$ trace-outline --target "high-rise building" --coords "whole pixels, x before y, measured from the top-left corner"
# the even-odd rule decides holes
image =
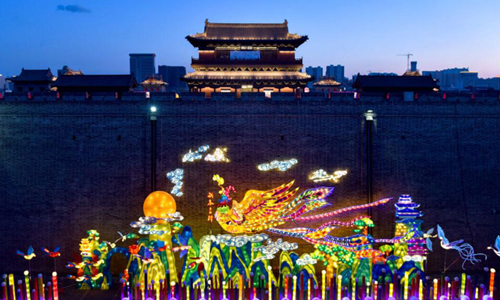
[[[391,72],[369,72],[368,76],[398,76],[398,74]]]
[[[151,54],[133,53],[130,56],[130,74],[135,75],[137,82],[142,82],[148,78],[156,74],[155,61],[155,56],[157,55],[150,53]]]
[[[500,76],[495,76],[497,77],[494,77],[490,79],[490,83],[489,86],[496,90],[500,90]]]
[[[448,69],[432,71],[423,71],[422,74],[424,76],[430,75],[438,81],[438,85],[440,86],[441,90],[448,90],[459,89],[461,85],[460,80],[461,75],[459,74],[462,72],[467,72],[470,70],[467,68],[451,68],[453,69]]]
[[[345,70],[344,66],[340,65],[330,65],[326,67],[326,77],[332,78],[341,83],[345,83]]]
[[[410,72],[416,72],[417,70],[417,61],[412,61],[411,63]]]
[[[471,88],[476,86],[478,81],[478,72],[465,71],[461,71],[463,72],[460,72],[460,75],[458,83],[458,88],[461,89]]]
[[[310,66],[306,68],[306,74],[307,74],[312,77],[313,77],[313,81],[310,82],[306,85],[310,88],[314,87],[313,86],[313,83],[315,83],[322,79],[323,77],[323,68],[319,66],[318,67],[314,67]]]
[[[413,61],[412,60],[410,69],[406,70],[403,75],[404,76],[422,76],[417,68],[417,61]]]
[[[1,73],[0,75],[0,92],[3,92],[5,89],[5,78]]]
[[[186,68],[182,66],[172,66],[160,65],[158,68],[158,74],[161,76],[162,80],[168,84],[166,87],[167,91],[182,92],[187,91],[187,84],[180,79],[186,75]]]

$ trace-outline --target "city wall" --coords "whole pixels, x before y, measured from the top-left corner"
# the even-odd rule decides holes
[[[166,179],[166,173],[177,168],[185,169],[184,196],[177,201],[177,208],[185,217],[183,224],[191,226],[197,238],[212,231],[215,235],[222,232],[218,224],[207,222],[207,193],[219,191],[211,176],[218,173],[237,190],[235,199],[240,200],[247,189],[268,189],[292,180],[303,190],[316,185],[306,179],[311,171],[322,168],[328,171],[347,169],[350,173],[337,184],[328,210],[366,202],[366,125],[363,113],[372,109],[376,115],[373,135],[374,193],[376,199],[410,193],[424,212],[424,230],[440,223],[450,240],[465,239],[483,253],[500,232],[500,186],[497,181],[500,176],[500,100],[494,96],[471,99],[470,95],[450,97],[422,96],[414,101],[405,101],[400,97],[361,96],[359,100],[348,94],[335,95],[330,99],[314,93],[297,100],[292,94],[266,99],[263,94],[243,94],[241,100],[229,95],[214,95],[208,100],[203,95],[189,94],[177,99],[172,95],[152,94],[148,100],[141,94],[122,94],[119,100],[113,95],[93,95],[89,101],[84,94],[65,95],[58,99],[54,92],[26,99],[26,95],[11,95],[0,101],[0,183],[2,241],[8,241],[0,249],[0,272],[27,269],[27,261],[14,255],[16,249],[24,250],[33,244],[39,255],[32,263],[35,271],[52,268],[54,262],[40,253],[40,246],[51,248],[61,245],[62,256],[58,261],[58,272],[64,272],[63,264],[72,259],[88,229],[98,229],[104,241],[118,238],[117,232],[134,232],[128,225],[142,215],[142,204],[151,187],[151,139],[150,106],[157,106],[157,188],[169,192],[173,185]],[[182,153],[205,144],[227,147],[231,163],[181,162]],[[375,237],[392,237],[394,233],[394,202],[374,210]],[[287,172],[260,172],[255,165],[277,159],[298,158],[299,164]],[[429,270],[435,272],[442,269],[443,250],[435,243],[435,254],[430,255]],[[458,253],[448,252],[448,263],[456,259]],[[490,253],[489,263],[498,264],[498,259]],[[320,223],[305,223],[298,225],[314,227]],[[331,234],[348,234],[339,229]],[[461,264],[457,263],[451,269],[459,270]]]

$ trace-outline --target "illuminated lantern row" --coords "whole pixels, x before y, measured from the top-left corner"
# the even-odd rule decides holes
[[[420,262],[417,255],[402,258],[412,266],[411,271],[402,271],[388,261],[386,265],[390,267],[388,277],[392,281],[392,273],[401,272],[401,277],[394,283],[376,276],[371,269],[373,265],[378,265],[390,256],[391,250],[378,250],[371,248],[376,240],[364,233],[369,222],[360,216],[343,224],[356,229],[363,228],[358,235],[347,237],[322,236],[328,227],[317,229],[303,228],[281,229],[272,228],[268,231],[280,234],[278,230],[299,234],[306,241],[314,244],[316,249],[312,254],[294,255],[292,260],[287,252],[297,248],[297,244],[281,240],[271,241],[266,234],[245,235],[235,236],[227,234],[204,236],[199,243],[192,238],[191,232],[178,223],[168,224],[182,217],[168,204],[162,202],[150,207],[145,205],[148,212],[140,221],[146,225],[159,226],[163,234],[150,234],[125,250],[130,260],[129,266],[136,264],[138,269],[130,268],[122,278],[122,299],[168,299],[164,297],[181,299],[188,295],[195,294],[197,299],[216,298],[224,293],[232,299],[249,297],[251,287],[259,299],[270,286],[272,294],[290,295],[288,289],[282,291],[284,285],[278,285],[270,267],[270,260],[276,258],[279,251],[283,251],[280,257],[280,275],[288,288],[287,278],[295,277],[291,290],[296,292],[291,298],[304,298],[305,290],[304,285],[309,288],[309,299],[331,299],[335,294],[353,299],[374,299],[387,300],[388,293],[397,299],[411,299],[418,296],[422,300],[429,292],[429,282],[424,283],[420,277],[413,278],[419,269],[416,264]],[[99,233],[89,230],[89,239],[82,240],[81,250],[83,254],[93,253],[93,246],[101,247],[98,241]],[[468,278],[462,276],[462,284],[447,288],[445,293],[457,291],[455,295],[469,294],[473,289]],[[167,253],[180,252],[185,259],[182,273],[174,273],[170,268],[175,262]],[[314,264],[321,262],[327,267],[321,273],[321,284],[315,277]],[[491,271],[489,289],[482,294],[493,292],[494,271]],[[284,185],[275,191],[279,194],[288,192],[290,185]],[[90,264],[98,267],[105,266],[106,262],[101,259]],[[92,278],[96,280],[104,280],[105,276],[97,273]],[[347,270],[352,273],[335,274],[334,270]],[[366,280],[355,280],[352,276],[365,276]],[[308,270],[310,275],[304,276],[299,270]],[[284,265],[295,266],[289,271],[285,271]],[[323,232],[315,239],[310,233]],[[181,274],[182,280],[178,282],[175,274]],[[110,250],[118,253],[120,246]],[[393,243],[402,239],[388,239]],[[88,264],[82,263],[77,267],[82,268]],[[173,241],[180,246],[172,247]],[[169,216],[165,218],[158,218],[154,216]],[[119,240],[125,239],[121,233]],[[438,291],[436,297],[443,295]],[[263,195],[256,191],[251,193]],[[342,282],[343,274],[346,280]]]
[[[158,191],[150,194],[144,203],[144,217],[130,224],[144,237],[121,235],[115,242],[99,242],[99,233],[89,230],[89,237],[81,241],[80,248],[83,262],[73,263],[78,272],[75,278],[81,288],[107,288],[108,277],[103,268],[109,266],[111,256],[117,252],[124,255],[130,260],[122,276],[122,299],[180,299],[191,294],[197,299],[219,299],[221,294],[212,294],[220,290],[224,299],[250,299],[251,288],[255,299],[271,300],[281,294],[289,297],[288,280],[293,277],[292,298],[303,300],[307,286],[307,300],[331,299],[335,294],[353,299],[377,299],[386,300],[389,296],[407,300],[417,296],[422,299],[424,291],[430,293],[429,281],[425,290],[420,276],[426,253],[426,243],[432,232],[421,232],[422,214],[409,195],[402,195],[396,204],[396,237],[389,239],[374,239],[367,230],[375,225],[368,216],[358,216],[348,221],[331,220],[337,216],[386,204],[391,198],[382,199],[369,204],[358,205],[318,214],[308,214],[327,205],[327,197],[333,193],[333,187],[319,187],[307,190],[297,195],[298,188],[292,188],[294,181],[269,190],[248,190],[241,201],[233,201],[231,195],[236,192],[233,186],[224,186],[224,178],[215,174],[212,179],[218,183],[220,199],[216,193],[208,193],[209,222],[215,218],[225,231],[238,234],[205,235],[199,242],[194,239],[190,228],[178,223],[184,219],[176,209],[175,199],[167,193]],[[184,154],[183,162],[202,160],[213,162],[229,162],[226,156],[227,148],[216,148],[211,154],[207,145]],[[285,236],[296,237],[314,246],[314,252],[301,255],[288,252],[298,248],[297,244],[278,239],[273,242],[264,231]],[[438,234],[443,248],[458,250],[465,260],[473,261],[478,255],[462,244],[448,241],[438,225]],[[323,170],[317,170],[308,178],[316,182],[336,182],[348,172],[338,171],[329,174]],[[296,159],[259,164],[258,169],[262,171],[278,170],[284,172],[298,163]],[[183,169],[177,169],[167,174],[167,178],[175,185],[172,194],[182,196]],[[464,273],[460,287],[444,287],[443,291],[460,290],[461,296],[471,291]],[[339,227],[353,228],[354,234],[346,237],[333,236],[332,231]],[[319,228],[299,227],[299,222],[321,220],[328,218]],[[270,263],[280,253],[279,277],[274,277]],[[319,262],[327,267],[322,273],[320,286],[314,267]],[[184,259],[182,272],[177,272],[175,258],[177,254]],[[115,243],[134,238],[134,244],[127,247],[118,247]],[[491,269],[489,291],[493,295],[494,270]],[[295,228],[276,228],[285,224],[296,224]],[[436,297],[441,294],[435,285],[432,296]],[[281,292],[281,279],[285,281],[286,291]],[[376,249],[377,243],[388,243]],[[248,294],[243,296],[248,287]]]
[[[336,171],[331,174],[327,173],[325,170],[321,169],[312,172],[309,177],[309,180],[311,180],[314,182],[324,182],[329,181],[335,183],[337,183],[341,177],[342,177],[348,174],[347,170],[340,170]]]
[[[274,160],[269,163],[264,163],[257,166],[258,170],[265,172],[272,170],[280,170],[278,171],[284,172],[291,168],[298,163],[298,160],[293,158],[293,159],[284,160],[282,161]]]
[[[13,274],[3,274],[3,281],[1,284],[1,292],[0,299],[5,300],[59,300],[59,290],[57,276],[57,272],[52,272],[50,279],[45,282],[42,274],[37,274],[39,275],[32,278],[29,271],[23,271],[24,279],[24,285],[22,280],[18,280],[17,283]]]

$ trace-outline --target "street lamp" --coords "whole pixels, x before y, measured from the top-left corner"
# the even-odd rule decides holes
[[[151,135],[150,140],[151,138],[151,192],[157,191],[156,190],[156,151],[157,127],[157,115],[156,117],[157,107],[155,106],[151,106],[150,109],[150,119]]]
[[[373,172],[372,149],[372,130],[374,121],[376,114],[371,110],[367,110],[364,115],[366,123],[366,161],[367,183],[367,204],[371,204],[373,201]],[[373,218],[371,206],[368,209],[368,215]],[[372,234],[372,229],[370,226],[369,230],[369,234]]]
[[[376,116],[376,114],[374,114],[373,110],[369,110],[363,115],[365,116],[365,120],[368,121],[374,121],[374,119]]]

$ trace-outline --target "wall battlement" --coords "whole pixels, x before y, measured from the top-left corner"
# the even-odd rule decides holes
[[[0,102],[6,101],[10,102],[14,101],[53,102],[106,101],[129,101],[133,102],[154,101],[162,102],[171,101],[222,101],[235,102],[256,101],[260,102],[264,101],[277,102],[289,101],[296,102],[380,102],[420,102],[424,103],[428,102],[447,103],[463,102],[480,103],[484,102],[491,103],[500,103],[500,93],[486,93],[482,94],[460,93],[437,93],[416,95],[411,92],[410,96],[399,93],[381,94],[383,93],[331,93],[331,94],[320,92],[304,93],[299,96],[292,93],[286,93],[272,94],[271,98],[266,98],[265,93],[242,93],[241,98],[237,99],[233,93],[212,93],[209,99],[202,93],[184,93],[177,95],[174,93],[151,93],[148,99],[145,93],[128,92],[126,93],[95,93],[89,94],[76,92],[60,94],[56,92],[46,92],[44,93],[6,93]]]

